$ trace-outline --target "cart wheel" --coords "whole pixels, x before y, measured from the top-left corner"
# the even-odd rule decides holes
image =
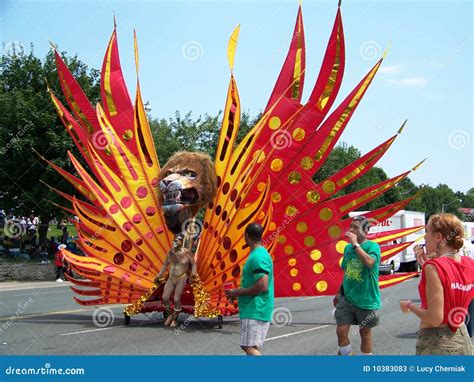
[[[221,329],[222,329],[223,322],[223,318],[222,315],[220,315],[217,317],[218,321],[218,328]]]
[[[124,317],[124,324],[127,326],[129,326],[131,321],[131,317],[130,316],[125,314]]]

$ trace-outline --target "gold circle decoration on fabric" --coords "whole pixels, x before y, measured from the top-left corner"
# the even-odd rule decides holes
[[[328,283],[326,281],[322,280],[316,283],[316,288],[319,292],[323,292],[327,290],[328,286]]]
[[[288,205],[285,211],[285,214],[288,216],[295,216],[298,212],[297,208],[292,205]]]
[[[327,180],[323,182],[322,188],[325,193],[330,194],[334,193],[336,186],[334,182],[330,180]]]
[[[292,171],[288,176],[288,180],[290,184],[298,184],[301,180],[301,175],[300,173],[296,171]]]
[[[279,117],[275,116],[274,116],[272,117],[271,117],[268,124],[271,130],[277,130],[281,125],[281,121]]]
[[[320,250],[315,249],[311,251],[310,256],[312,260],[316,261],[320,259],[322,254]]]
[[[324,270],[324,265],[322,263],[318,262],[313,265],[313,272],[317,274],[321,274]]]
[[[302,158],[300,162],[300,166],[306,171],[311,169],[314,165],[314,161],[311,157],[307,156],[306,156]]]
[[[336,250],[339,254],[343,254],[345,248],[348,243],[349,242],[343,241],[345,240],[341,240],[337,242],[336,246]]]
[[[301,128],[297,128],[293,131],[292,135],[295,140],[296,141],[298,142],[303,140],[305,136],[305,130]]]
[[[297,282],[295,283],[293,283],[292,287],[295,292],[296,290],[296,292],[301,290],[301,284]]]
[[[308,226],[306,222],[300,221],[302,222],[297,223],[296,230],[299,233],[304,233],[308,230]]]
[[[320,219],[324,221],[329,221],[333,217],[333,213],[331,209],[327,208],[324,208],[320,210],[319,215]]]
[[[281,194],[278,192],[273,192],[271,196],[271,198],[272,202],[277,203],[279,203],[281,200]]]
[[[270,167],[272,171],[277,172],[281,171],[283,168],[283,162],[280,158],[276,158],[272,160],[271,165]]]
[[[304,240],[304,244],[309,247],[311,247],[315,245],[315,238],[312,236],[306,236]]]
[[[308,190],[306,197],[307,195],[307,201],[312,204],[314,204],[318,203],[320,199],[320,195],[317,191],[311,190],[309,192]]]
[[[336,225],[334,225],[330,227],[329,226],[328,233],[330,237],[335,239],[340,237],[341,233],[342,232],[340,227]]]

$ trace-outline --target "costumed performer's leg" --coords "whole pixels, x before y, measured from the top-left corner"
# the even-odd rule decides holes
[[[164,323],[165,326],[169,326],[173,318],[173,314],[171,312],[171,302],[170,297],[175,287],[172,276],[169,276],[168,279],[165,284],[162,297],[163,305],[167,314],[167,317]]]
[[[170,326],[173,327],[177,326],[177,320],[182,308],[181,301],[181,297],[185,287],[186,285],[187,279],[186,275],[180,279],[176,281],[176,287],[174,293],[174,306],[173,319],[171,322]]]

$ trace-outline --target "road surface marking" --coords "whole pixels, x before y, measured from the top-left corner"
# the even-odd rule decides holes
[[[304,330],[290,333],[283,335],[273,337],[265,339],[265,342],[277,339],[284,338],[295,335],[320,329],[325,328],[331,326],[329,325],[323,325],[321,326],[320,326]]]
[[[0,318],[0,322],[7,321],[14,321],[22,319],[32,318],[53,315],[62,314],[92,311],[98,308],[85,308],[83,309],[68,310],[62,311],[58,311],[43,313],[34,314],[26,315],[22,315],[18,316],[14,315],[7,317]],[[123,307],[123,305],[121,304],[116,304],[112,305],[108,305],[107,307],[112,308],[119,307]]]
[[[46,291],[38,290],[37,292],[31,292],[31,289],[24,289],[25,293],[21,293],[9,294],[6,296],[11,297],[15,297],[29,295],[34,295],[33,294],[42,296],[47,294],[58,293],[65,293],[65,291],[63,290],[56,290]],[[47,289],[51,289],[53,288],[49,288]]]
[[[59,334],[61,336],[65,336],[79,334],[93,332],[105,330],[116,328],[125,327],[125,325],[122,325],[118,326],[113,326],[102,328],[87,330],[75,332]]]
[[[0,291],[4,292],[17,291],[25,291],[33,289],[39,290],[44,289],[48,289],[62,287],[62,288],[67,287],[73,286],[75,285],[70,282],[59,283],[55,282],[50,282],[50,284],[46,284],[34,285],[35,284],[21,285],[21,283],[17,284],[19,285],[1,285],[4,283],[0,283]]]
[[[310,296],[312,297],[307,297],[301,298],[298,300],[303,301],[308,300],[315,299],[323,297],[328,297],[326,296]]]

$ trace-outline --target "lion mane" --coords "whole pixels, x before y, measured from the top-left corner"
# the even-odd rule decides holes
[[[205,206],[215,197],[217,188],[217,179],[214,165],[209,155],[204,153],[180,151],[174,154],[166,163],[161,170],[158,175],[159,186],[158,190],[161,202],[165,211],[168,227],[175,233],[180,229],[179,225],[186,219],[193,217],[197,214],[198,210]],[[182,206],[187,206],[186,210],[182,210]]]

